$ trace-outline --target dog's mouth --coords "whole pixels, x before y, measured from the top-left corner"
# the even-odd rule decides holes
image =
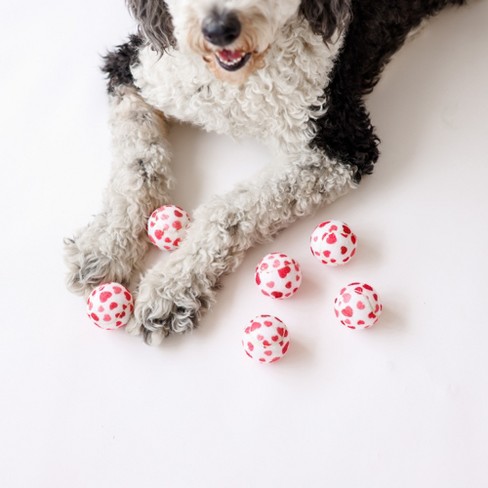
[[[262,52],[255,50],[250,46],[242,44],[238,47],[230,47],[215,49],[205,45],[202,51],[202,58],[216,78],[222,81],[237,85],[243,84],[249,77],[253,73],[264,66],[264,58],[268,49]]]
[[[252,56],[252,52],[247,52],[240,50],[236,50],[222,49],[224,50],[219,50],[214,53],[217,62],[220,67],[225,70],[230,72],[234,72],[239,70],[245,66],[248,63]]]

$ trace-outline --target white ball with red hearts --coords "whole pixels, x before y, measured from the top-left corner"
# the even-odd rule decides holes
[[[255,274],[255,282],[262,294],[273,299],[285,299],[294,295],[298,290],[302,281],[302,274],[300,266],[297,261],[282,253],[272,253],[265,256],[256,267]]]
[[[124,327],[128,322],[134,309],[133,298],[131,294],[125,287],[118,283],[113,282],[100,285],[92,291],[87,301],[87,314],[93,324],[102,329],[107,330],[115,330]]]
[[[287,352],[290,344],[288,328],[279,318],[268,315],[259,315],[253,319],[245,329],[242,339],[242,345],[247,356],[260,363],[273,363],[279,361]]]
[[[357,238],[348,225],[343,222],[336,220],[328,220],[318,225],[312,233],[310,239],[310,248],[313,255],[325,265],[334,267],[348,263],[355,254],[357,247]]]
[[[334,311],[341,324],[351,329],[367,329],[371,327],[378,321],[383,309],[378,294],[371,285],[364,283],[356,282],[348,285],[342,289],[334,302]]]
[[[175,205],[164,205],[153,212],[148,220],[147,231],[150,241],[162,251],[172,251],[179,247],[180,243],[186,235],[186,231],[190,223],[190,216],[186,211]]]

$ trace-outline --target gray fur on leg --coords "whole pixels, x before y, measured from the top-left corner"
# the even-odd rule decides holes
[[[110,182],[104,196],[104,209],[91,223],[81,230],[72,238],[65,239],[65,260],[68,266],[67,282],[69,289],[77,293],[88,295],[92,288],[103,282],[116,281],[127,285],[133,273],[138,270],[149,244],[146,233],[146,225],[147,219],[153,210],[168,201],[168,190],[172,183],[169,167],[170,154],[167,148],[166,133],[166,121],[162,115],[143,101],[133,87],[121,87],[111,98],[112,125],[114,160]]]
[[[274,175],[242,186],[223,197],[218,197],[198,210],[184,242],[166,261],[156,264],[142,279],[136,301],[135,316],[130,328],[131,333],[142,333],[149,344],[157,344],[170,333],[181,333],[193,329],[213,301],[217,285],[223,275],[235,269],[241,262],[245,251],[252,246],[268,240],[299,217],[310,214],[319,206],[332,201],[355,186],[352,180],[352,172],[342,165],[326,159],[320,152],[310,151],[304,157],[308,164],[290,164],[276,171]]]
[[[157,264],[144,276],[138,288],[136,301],[137,305],[133,321],[128,328],[129,333],[136,334],[142,333],[146,342],[153,345],[158,344],[171,333],[181,334],[192,330],[198,323],[204,312],[208,310],[215,300],[216,286],[204,272],[199,273],[197,268],[192,272],[188,273],[186,260],[190,257],[183,253],[175,252],[168,259]]]
[[[106,214],[98,214],[93,221],[73,237],[64,239],[65,255],[65,262],[68,266],[67,281],[68,290],[87,297],[93,288],[104,282],[117,282],[127,287],[134,272],[140,271],[140,266],[149,245],[145,235],[145,231],[140,231],[139,235],[134,235],[131,229],[116,229],[108,222]]]

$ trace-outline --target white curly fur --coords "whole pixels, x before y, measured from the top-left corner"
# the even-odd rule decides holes
[[[119,89],[112,97],[112,124],[114,135],[115,161],[103,212],[73,239],[67,241],[67,259],[70,266],[69,284],[73,290],[86,293],[102,281],[113,280],[126,283],[140,263],[148,245],[145,230],[146,219],[153,209],[168,201],[167,191],[171,182],[168,165],[170,159],[165,127],[171,118],[198,125],[204,129],[236,137],[253,136],[272,146],[275,155],[274,162],[255,179],[240,185],[227,195],[217,197],[196,211],[185,241],[169,258],[157,264],[143,276],[138,289],[135,314],[129,329],[133,334],[143,332],[148,343],[156,344],[170,332],[184,332],[194,327],[203,312],[212,303],[221,276],[236,268],[248,248],[269,239],[300,216],[308,215],[319,206],[328,203],[354,187],[352,172],[343,165],[310,148],[309,144],[314,135],[312,119],[322,113],[322,95],[335,57],[341,44],[341,38],[325,46],[321,37],[312,33],[307,22],[295,16],[279,31],[266,56],[264,68],[255,71],[241,86],[225,83],[215,78],[198,55],[187,51],[171,50],[161,57],[148,47],[143,49],[133,73],[138,92],[130,88]]]
[[[177,0],[165,0],[171,12],[176,37],[178,41],[179,48],[185,50],[190,32],[193,27],[191,20],[195,16],[199,21],[213,9],[224,9],[238,12],[241,17],[251,16],[256,22],[257,16],[264,21],[260,24],[260,44],[263,49],[276,38],[278,30],[296,14],[300,4],[300,0]]]

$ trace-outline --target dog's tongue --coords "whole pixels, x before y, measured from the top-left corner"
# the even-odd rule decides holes
[[[223,61],[228,63],[231,62],[238,60],[242,58],[242,51],[236,51],[228,50],[224,49],[226,50],[219,50],[218,52],[219,56]]]

